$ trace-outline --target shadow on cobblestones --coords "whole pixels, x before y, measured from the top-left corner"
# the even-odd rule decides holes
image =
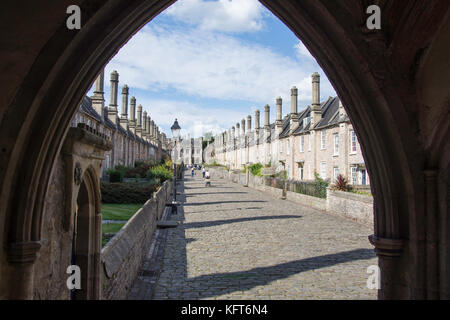
[[[199,195],[214,194],[224,195],[225,194],[247,194],[247,192],[206,192],[202,193],[191,193],[188,195],[185,196],[188,197],[194,197]]]
[[[243,200],[229,200],[231,201],[227,201],[209,202],[201,202],[189,203],[185,203],[184,206],[192,206],[209,205],[220,204],[220,205],[228,203],[265,203],[269,201],[261,200],[247,200],[249,201]]]
[[[211,227],[226,224],[243,222],[250,221],[262,220],[285,219],[291,219],[300,218],[303,216],[297,215],[286,215],[282,216],[269,216],[251,217],[232,219],[224,220],[220,220],[201,222],[195,222],[183,224],[185,229],[194,228]]]
[[[277,199],[273,199],[257,191],[246,192],[241,186],[233,186],[236,191],[246,193],[242,197],[231,192],[208,194],[209,190],[204,187],[201,179],[188,179],[187,183],[182,182],[177,186],[180,196],[176,198],[183,204],[179,207],[177,215],[172,215],[168,218],[179,223],[178,228],[161,230],[160,234],[165,236],[159,242],[161,246],[136,281],[128,299],[337,299],[376,299],[376,293],[366,287],[366,267],[377,263],[374,249],[365,246],[367,239],[364,227],[342,219],[308,208]],[[241,206],[240,203],[259,203],[261,206]],[[185,189],[201,189],[205,191],[191,191]],[[186,198],[196,192],[197,196]]]
[[[219,296],[231,293],[237,291],[242,291],[249,290],[255,287],[269,284],[269,283],[280,279],[287,278],[292,275],[311,270],[314,270],[348,262],[358,260],[372,259],[374,255],[373,249],[357,249],[338,253],[325,255],[303,259],[267,267],[260,267],[245,271],[226,273],[220,273],[204,275],[197,277],[184,279],[187,284],[194,283],[197,288],[208,288],[208,290],[198,292],[200,298],[205,298]]]

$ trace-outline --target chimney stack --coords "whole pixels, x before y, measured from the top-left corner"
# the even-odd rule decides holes
[[[316,71],[312,76],[312,99],[311,114],[312,112],[311,119],[311,128],[315,125],[321,120],[322,116],[322,111],[320,105],[320,76]]]
[[[250,133],[251,129],[251,115],[248,115],[247,118],[247,132]]]
[[[277,126],[281,126],[282,124],[282,98],[280,97],[279,96],[276,100],[276,124]]]
[[[291,134],[297,129],[299,124],[298,107],[298,90],[295,86],[291,88],[291,105],[290,124],[290,134]]]
[[[137,110],[137,119],[136,134],[140,137],[142,137],[142,105],[138,105]]]
[[[271,106],[267,105],[265,107],[265,129],[270,129],[270,107]]]
[[[111,85],[110,100],[110,104],[108,110],[108,116],[109,120],[115,124],[116,124],[118,111],[117,110],[117,102],[118,88],[119,74],[114,70],[111,74],[110,79]]]
[[[127,128],[128,124],[128,99],[129,89],[127,85],[125,84],[122,89],[122,111],[120,120],[120,124],[125,130],[129,129]]]
[[[136,99],[134,96],[130,98],[130,115],[129,126],[133,132],[134,133],[136,133],[136,120],[135,116],[136,112]]]
[[[244,136],[245,136],[245,119],[242,119],[241,122],[241,135]]]
[[[260,127],[260,112],[261,111],[257,110],[255,112],[255,128],[257,131]]]
[[[147,136],[147,113],[144,109],[143,115],[142,122],[143,120],[142,127],[142,137],[145,139]]]
[[[95,94],[91,97],[92,103],[92,105],[94,109],[101,117],[102,121],[104,121],[105,114],[104,109],[105,109],[104,88],[104,68],[100,73],[95,82],[94,93]]]
[[[276,123],[275,121],[276,127],[276,135],[279,136],[282,132],[283,128],[282,121],[282,98],[280,97],[279,96],[276,100]]]

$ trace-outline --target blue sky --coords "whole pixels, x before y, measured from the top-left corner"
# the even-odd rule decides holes
[[[276,17],[256,0],[218,0],[214,1],[196,0],[180,0],[150,22],[125,44],[105,68],[105,101],[109,103],[109,76],[113,69],[119,72],[119,90],[126,83],[130,89],[130,97],[135,96],[137,101],[170,138],[170,127],[176,117],[182,128],[182,133],[197,137],[209,131],[216,133],[226,130],[248,115],[254,116],[255,109],[259,109],[262,117],[265,103],[271,105],[271,122],[275,114],[275,99],[280,95],[283,99],[283,116],[290,111],[290,88],[295,85],[298,89],[299,111],[311,103],[311,74],[317,71],[321,76],[321,101],[336,94],[319,65],[295,35]]]

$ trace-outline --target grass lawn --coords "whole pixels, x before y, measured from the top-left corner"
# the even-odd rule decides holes
[[[125,224],[126,223],[110,223],[108,224],[102,224],[102,246],[103,246],[112,238],[110,237],[106,237],[103,235],[108,234],[114,234],[118,232]]]
[[[129,220],[144,204],[102,204],[102,220]]]
[[[122,220],[127,221],[141,208],[143,204],[102,204],[102,220]],[[111,236],[118,232],[126,223],[108,223],[106,224],[102,224],[102,247],[111,239]],[[109,235],[105,237],[105,234],[109,234]]]

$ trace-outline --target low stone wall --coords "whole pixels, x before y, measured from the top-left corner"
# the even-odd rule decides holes
[[[103,279],[102,298],[107,300],[126,299],[126,298],[139,271],[142,261],[148,252],[156,227],[156,223],[161,218],[164,211],[167,200],[171,197],[172,189],[172,182],[166,181],[160,189],[149,199],[111,240],[107,244],[102,250],[101,257],[103,268],[102,281]]]
[[[326,210],[346,217],[354,220],[365,225],[373,227],[374,222],[373,217],[373,198],[370,196],[361,195],[352,193],[335,190],[327,189],[327,203]]]
[[[327,190],[327,199],[320,198],[289,191],[287,191],[286,199],[316,209],[325,211],[345,217],[373,228],[373,197],[328,189]],[[209,169],[212,178],[221,179],[226,179],[236,183],[245,184],[246,174],[241,172],[231,171],[219,167]],[[255,189],[271,194],[272,196],[280,198],[284,190],[265,185],[263,178],[249,174],[249,179],[248,186]]]

